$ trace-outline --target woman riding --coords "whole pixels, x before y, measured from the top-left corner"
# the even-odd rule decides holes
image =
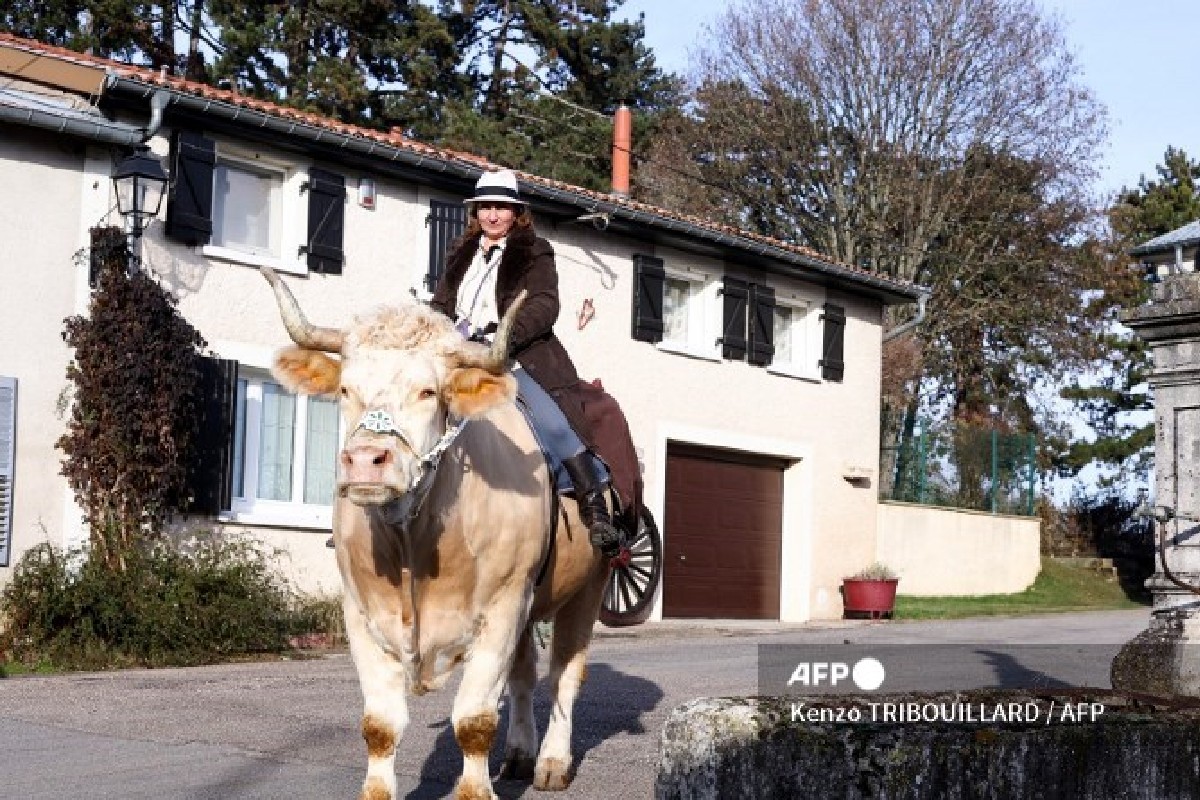
[[[609,480],[607,468],[597,456],[578,390],[581,382],[572,361],[552,329],[560,310],[556,264],[551,244],[536,235],[527,203],[519,196],[516,175],[510,170],[483,173],[476,184],[474,196],[467,200],[468,226],[451,251],[433,297],[432,306],[454,320],[465,337],[479,339],[490,335],[521,290],[529,292],[512,325],[509,354],[517,362],[513,373],[518,382],[518,396],[544,449],[564,468],[572,483],[583,523],[588,527],[590,539],[607,556],[617,555],[622,536],[613,523],[603,494]]]

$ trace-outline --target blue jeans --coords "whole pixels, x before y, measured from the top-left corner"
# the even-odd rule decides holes
[[[569,477],[562,465],[565,460],[578,455],[586,448],[555,401],[526,371],[518,366],[512,372],[518,383],[517,405],[525,415],[543,451],[548,458],[558,492],[565,492],[572,488]],[[607,468],[599,458],[591,454],[596,473],[604,483],[609,480]]]

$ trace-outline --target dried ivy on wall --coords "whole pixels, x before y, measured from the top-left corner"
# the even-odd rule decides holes
[[[66,373],[74,394],[66,431],[56,444],[65,453],[62,469],[89,524],[92,556],[101,558],[110,569],[124,571],[124,554],[142,538],[158,538],[171,515],[182,508],[188,499],[188,457],[197,435],[200,406],[201,351],[207,343],[177,310],[175,299],[142,268],[132,265],[125,235],[118,227],[92,229],[91,262],[94,288],[87,316],[74,316],[65,320],[63,338],[75,353]]]

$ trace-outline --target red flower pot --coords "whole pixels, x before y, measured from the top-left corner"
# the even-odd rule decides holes
[[[843,594],[844,616],[863,615],[873,619],[892,615],[897,588],[898,579],[862,579],[844,578],[842,586]]]

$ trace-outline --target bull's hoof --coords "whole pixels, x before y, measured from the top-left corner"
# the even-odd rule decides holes
[[[455,788],[455,792],[454,796],[455,800],[500,800],[488,784],[479,782],[475,780],[469,780],[461,777]]]
[[[528,781],[534,777],[536,760],[534,756],[519,750],[510,750],[506,755],[505,760],[501,767],[498,777],[501,780],[517,780]]]
[[[534,788],[541,791],[561,791],[568,788],[572,779],[570,762],[566,759],[556,758],[544,758],[537,763],[533,784]]]
[[[377,777],[371,777],[366,780],[359,796],[359,800],[393,800],[393,795],[383,780]]]

